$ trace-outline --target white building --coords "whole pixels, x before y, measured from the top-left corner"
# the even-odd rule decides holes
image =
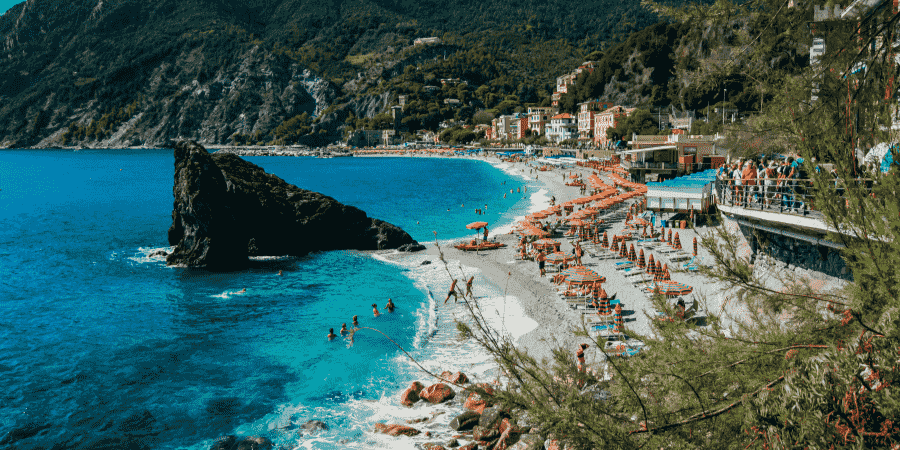
[[[564,113],[551,117],[550,124],[545,127],[545,134],[548,140],[555,143],[558,143],[568,139],[573,139],[578,137],[577,125],[574,117],[570,114]]]

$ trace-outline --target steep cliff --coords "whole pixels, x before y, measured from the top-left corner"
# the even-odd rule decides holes
[[[422,248],[410,235],[394,225],[367,217],[366,213],[354,207],[341,204],[332,198],[291,185],[276,176],[266,173],[263,169],[232,154],[210,154],[198,143],[182,141],[175,145],[175,169],[173,222],[168,231],[168,241],[176,248],[167,258],[167,264],[204,268],[212,270],[233,270],[248,266],[248,256],[285,255],[301,256],[311,252],[342,249],[373,250],[401,248],[405,250],[414,250]]]

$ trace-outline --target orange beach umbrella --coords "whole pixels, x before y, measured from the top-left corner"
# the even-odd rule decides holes
[[[467,225],[466,226],[467,229],[473,230],[480,229],[488,225],[488,223],[486,222],[481,221],[477,222],[473,222]]]

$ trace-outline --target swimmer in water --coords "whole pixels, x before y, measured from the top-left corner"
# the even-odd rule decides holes
[[[393,313],[395,308],[395,306],[390,297],[386,305],[385,306],[386,310],[390,313]]]
[[[280,270],[279,269],[278,276],[283,276],[283,272],[284,271]]]
[[[343,323],[340,332],[341,336],[345,336],[345,335],[349,334],[349,329],[348,331],[346,323]]]
[[[375,317],[379,317],[380,315],[380,313],[377,308],[377,304],[373,303],[372,305],[374,318]]]
[[[352,319],[352,324],[354,328],[358,328],[359,326],[358,320],[358,316],[356,315],[354,315]]]
[[[242,289],[242,290],[237,292],[238,294],[242,294],[246,293],[246,288]]]
[[[329,340],[333,340],[336,336],[334,333],[333,328],[330,328],[329,331],[329,335],[328,333],[327,337]]]

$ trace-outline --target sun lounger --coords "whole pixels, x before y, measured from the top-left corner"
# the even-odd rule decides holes
[[[681,252],[671,255],[667,256],[668,260],[671,262],[677,262],[686,261],[691,259],[691,255],[687,253]]]
[[[615,266],[616,270],[622,270],[631,268],[635,266],[633,262],[629,261],[622,261],[624,262],[619,262],[615,263]]]
[[[623,270],[624,274],[626,277],[630,277],[640,275],[645,273],[646,272],[642,269],[638,267],[633,267],[631,268],[627,268]]]

